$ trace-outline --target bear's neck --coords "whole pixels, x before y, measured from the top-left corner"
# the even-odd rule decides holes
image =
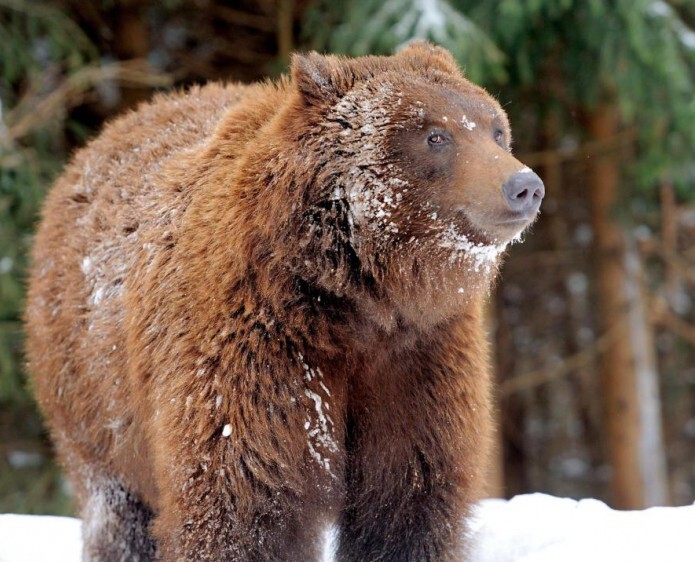
[[[434,325],[428,320],[418,323],[401,315],[396,309],[385,304],[367,300],[362,302],[315,294],[311,300],[296,300],[294,310],[289,306],[281,312],[289,323],[299,321],[305,328],[302,353],[309,365],[317,365],[326,376],[339,378],[352,389],[347,394],[370,388],[387,377],[394,386],[414,384],[419,377],[426,376],[425,372],[434,367],[426,357],[435,362],[441,361],[443,356],[447,356],[446,345],[454,345],[461,356],[461,370],[473,377],[487,377],[487,364],[480,358],[488,355],[480,350],[487,349],[484,326],[484,298],[475,299]],[[461,346],[457,343],[462,337],[466,344]]]
[[[338,295],[292,276],[280,264],[265,271],[258,271],[246,278],[255,278],[256,284],[248,289],[249,295],[243,298],[246,302],[255,301],[270,307],[274,316],[284,325],[303,330],[303,334],[298,339],[304,342],[303,354],[316,354],[339,361],[354,361],[358,356],[365,358],[380,356],[397,356],[410,350],[414,352],[431,345],[438,335],[450,331],[454,325],[466,324],[472,340],[477,338],[483,340],[483,311],[486,292],[481,291],[458,306],[440,314],[438,321],[433,322],[432,317],[403,314],[398,305],[390,301],[387,296],[360,291]]]

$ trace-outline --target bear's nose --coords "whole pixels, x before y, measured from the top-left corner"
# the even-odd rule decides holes
[[[529,168],[525,168],[510,175],[502,187],[505,199],[510,209],[515,213],[532,215],[537,212],[545,193],[544,185],[540,177]]]

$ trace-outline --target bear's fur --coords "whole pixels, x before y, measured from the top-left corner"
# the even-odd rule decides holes
[[[498,266],[498,256],[532,219],[511,220],[500,186],[523,166],[509,153],[509,127],[503,110],[485,91],[465,80],[447,51],[418,42],[392,57],[341,58],[311,54],[294,56],[291,79],[251,86],[214,84],[158,98],[108,125],[100,136],[79,152],[48,196],[35,243],[27,309],[28,359],[37,395],[61,461],[75,489],[84,524],[84,561],[317,561],[325,525],[333,521],[338,529],[338,561],[450,561],[462,559],[467,507],[480,495],[491,430],[487,346],[482,326],[482,304]]]

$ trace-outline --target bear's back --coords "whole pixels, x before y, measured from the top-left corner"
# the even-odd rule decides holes
[[[50,425],[73,430],[73,440],[82,436],[84,448],[98,442],[103,449],[131,438],[127,416],[114,405],[129,401],[124,379],[127,358],[123,325],[125,314],[125,289],[130,277],[141,275],[133,267],[139,252],[147,252],[153,236],[167,237],[168,228],[185,206],[185,195],[172,184],[172,168],[203,147],[229,109],[252,94],[256,87],[212,84],[182,93],[160,96],[109,124],[98,137],[78,153],[47,196],[33,251],[33,268],[27,302],[28,351],[37,396]],[[55,419],[79,421],[81,426],[67,428]],[[112,416],[104,423],[104,412]]]

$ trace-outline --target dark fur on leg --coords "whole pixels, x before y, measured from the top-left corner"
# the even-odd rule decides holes
[[[82,509],[83,527],[83,562],[153,562],[156,558],[155,544],[149,535],[149,526],[153,515],[151,510],[119,482],[105,480],[89,487],[89,495]]]

